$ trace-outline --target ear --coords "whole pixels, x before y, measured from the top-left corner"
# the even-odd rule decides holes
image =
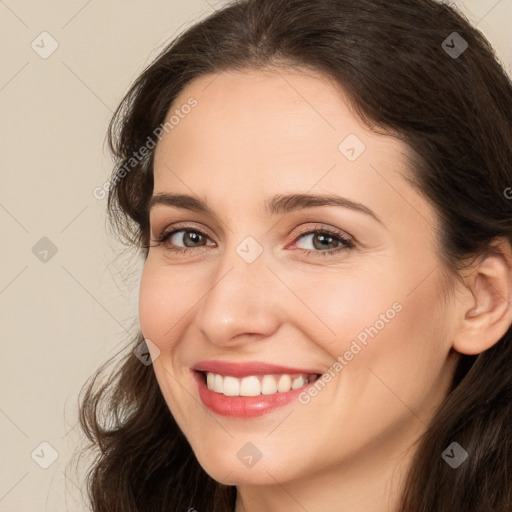
[[[471,268],[468,275],[464,276],[465,286],[461,296],[458,327],[453,338],[453,348],[460,353],[470,355],[478,354],[488,349],[500,340],[510,327],[512,323],[512,252],[509,242],[503,238],[495,238],[491,244],[488,250]]]

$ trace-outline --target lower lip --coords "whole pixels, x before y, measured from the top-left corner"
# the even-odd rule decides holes
[[[204,381],[204,374],[197,371],[193,371],[194,377],[198,386],[199,395],[204,405],[209,409],[219,415],[240,418],[251,418],[263,415],[271,412],[278,408],[291,402],[297,398],[299,394],[305,390],[308,386],[307,385],[297,389],[282,393],[277,393],[269,395],[263,395],[244,397],[246,396],[236,396],[232,397],[210,390]]]

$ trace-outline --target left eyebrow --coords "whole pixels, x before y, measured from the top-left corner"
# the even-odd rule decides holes
[[[289,195],[277,195],[266,201],[264,206],[266,214],[275,215],[313,207],[334,206],[348,208],[368,215],[384,226],[382,220],[369,208],[361,203],[336,195],[287,194]],[[159,193],[152,196],[148,202],[147,209],[149,212],[155,205],[164,205],[212,215],[215,216],[213,210],[203,201],[196,197],[184,194]]]
[[[271,214],[275,214],[284,213],[306,208],[326,206],[337,206],[352,209],[363,213],[370,216],[379,223],[384,226],[382,220],[369,208],[361,203],[336,195],[319,195],[297,194],[289,194],[287,195],[276,195],[265,203],[265,210]]]

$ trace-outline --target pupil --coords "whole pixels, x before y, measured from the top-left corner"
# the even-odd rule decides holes
[[[200,239],[201,235],[199,235],[199,233],[191,231],[190,231],[185,234],[185,237],[194,244],[200,242]]]
[[[315,248],[324,248],[328,245],[334,241],[332,240],[334,240],[332,236],[324,234],[321,234],[317,235],[319,241],[321,242],[319,247],[316,246],[316,244],[315,244]]]

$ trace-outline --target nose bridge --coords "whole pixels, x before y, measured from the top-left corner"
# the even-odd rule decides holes
[[[267,259],[262,248],[258,249],[254,240],[244,240],[238,246],[228,248],[225,254],[219,257],[218,263],[212,274],[211,284],[196,314],[195,320],[199,329],[206,338],[218,345],[233,343],[233,338],[242,334],[257,334],[268,336],[277,329],[279,322],[275,291],[272,282],[272,274],[267,267]]]

